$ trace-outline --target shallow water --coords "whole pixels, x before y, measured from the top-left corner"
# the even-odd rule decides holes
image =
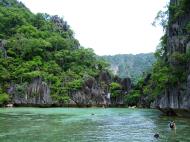
[[[101,108],[0,108],[0,142],[150,142],[154,141],[163,142],[190,142],[190,119],[184,118],[178,118],[162,116],[160,112],[156,110],[146,109],[137,109],[115,108],[109,108],[105,109]],[[175,120],[177,125],[176,131],[168,129],[168,122],[171,120]],[[160,133],[160,138],[155,140],[154,135],[155,133]]]

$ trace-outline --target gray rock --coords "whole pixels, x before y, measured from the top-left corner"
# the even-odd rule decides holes
[[[48,86],[45,82],[43,82],[41,78],[36,78],[38,79],[34,79],[32,83],[28,85],[25,89],[26,89],[24,94],[20,94],[16,93],[16,86],[12,86],[8,89],[8,93],[12,95],[12,103],[18,105],[51,105],[53,103],[50,94],[50,90]]]
[[[174,21],[176,22],[171,23],[167,31],[167,35],[168,39],[167,43],[167,55],[169,60],[169,64],[174,67],[177,67],[182,69],[189,74],[186,81],[182,83],[182,82],[177,85],[168,87],[156,100],[155,102],[151,104],[151,107],[155,107],[168,114],[183,115],[190,116],[190,63],[185,63],[181,64],[176,60],[170,60],[169,56],[173,54],[175,52],[184,54],[189,50],[190,46],[190,33],[186,33],[188,32],[183,28],[189,23],[190,19],[190,13],[188,12],[183,15],[184,16],[179,17]],[[170,0],[171,5],[172,4],[178,4],[179,0]],[[172,19],[171,15],[170,17],[170,21]]]
[[[66,103],[62,103],[52,100],[50,93],[50,89],[46,83],[40,78],[37,78],[33,80],[30,84],[23,84],[20,88],[24,88],[24,90],[20,89],[19,90],[19,86],[14,84],[6,91],[11,95],[12,101],[13,105],[18,105],[45,106],[49,106],[53,105],[58,106],[66,105],[73,106],[107,106],[111,104],[118,105],[123,105],[124,103],[124,97],[131,88],[131,82],[129,78],[125,79],[121,79],[119,83],[120,83],[123,88],[123,90],[121,90],[121,95],[116,97],[115,99],[109,97],[110,92],[109,91],[109,85],[112,81],[110,74],[107,72],[102,72],[96,79],[91,77],[92,78],[86,78],[85,82],[81,89],[79,90],[74,90],[68,93],[70,98],[68,102]]]
[[[128,93],[131,88],[131,81],[129,78],[116,80],[122,86],[123,90],[119,90],[121,93],[122,94],[118,96],[113,98],[112,96],[110,99],[109,85],[113,80],[108,72],[103,71],[99,76],[97,79],[93,78],[89,78],[85,81],[84,85],[85,84],[81,90],[72,92],[70,95],[71,100],[73,100],[77,105],[81,106],[85,105],[86,106],[99,106],[118,105],[124,105],[124,96]]]

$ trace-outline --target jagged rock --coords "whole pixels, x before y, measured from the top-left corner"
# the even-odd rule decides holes
[[[104,71],[99,75],[99,81],[102,81],[106,83],[107,84],[111,82],[111,76],[108,72]]]
[[[178,115],[183,115],[190,116],[190,95],[188,91],[187,92],[179,91],[181,89],[177,88],[169,88],[164,94],[159,97],[158,98],[154,103],[153,106],[154,106],[169,115],[173,114]],[[184,113],[187,112],[189,113]]]
[[[124,78],[124,79],[122,79],[121,84],[123,89],[126,91],[128,91],[131,90],[131,85],[132,85],[132,83],[130,78]],[[126,93],[127,93],[127,92]]]
[[[117,80],[119,84],[122,86],[123,90],[120,90],[121,95],[118,96],[113,98],[111,97],[110,96],[111,93],[109,91],[109,84],[113,81],[117,81],[115,80],[113,80],[108,72],[103,71],[99,76],[98,79],[93,78],[89,78],[86,80],[82,89],[78,91],[74,92],[71,93],[70,96],[73,101],[79,106],[98,106],[117,105],[124,105],[124,97],[128,92],[131,88],[131,81],[129,78],[123,79],[119,79]],[[103,81],[103,85],[102,83]]]
[[[109,73],[107,72],[103,72],[99,75],[98,79],[93,78],[89,78],[85,81],[84,85],[81,90],[73,92],[70,95],[71,99],[79,106],[100,106],[109,105],[110,103],[110,101],[108,97],[108,86],[111,81],[111,77]],[[104,85],[101,85],[102,82],[104,82]]]
[[[190,75],[189,75],[186,82],[178,84],[178,85],[169,87],[161,94],[159,96],[156,100],[152,105],[152,107],[155,107],[159,109],[169,115],[183,115],[190,116]],[[189,50],[190,46],[190,35],[184,28],[187,23],[190,22],[190,13],[185,13],[184,15],[180,17],[173,23],[169,26],[167,33],[168,41],[167,49],[168,55],[172,55],[172,53],[176,52],[181,53],[185,53]],[[190,73],[190,63],[188,63],[184,65],[179,64],[178,62],[174,60],[170,60],[169,63],[174,67],[180,67],[182,68],[189,73]],[[170,0],[171,4],[178,4],[178,0]]]
[[[13,84],[7,91],[11,96],[12,100],[12,102],[15,106],[19,105],[22,106],[24,105],[29,106],[27,105],[34,106],[52,106],[50,105],[60,106],[64,105],[65,106],[107,106],[112,104],[113,105],[123,105],[124,103],[124,97],[131,88],[131,82],[130,78],[122,79],[117,83],[120,83],[123,88],[123,90],[121,90],[121,95],[118,96],[114,98],[110,98],[109,85],[112,81],[112,79],[109,73],[104,71],[100,73],[100,75],[96,79],[91,77],[86,79],[84,84],[82,88],[80,90],[72,91],[69,94],[70,100],[66,103],[62,104],[64,103],[57,102],[53,100],[52,99],[50,95],[50,89],[46,83],[40,78],[37,78],[32,81],[33,82],[29,84],[25,84],[20,88],[24,88],[24,91],[20,92],[16,91],[19,90],[18,86],[17,86]]]
[[[27,86],[24,94],[17,94],[16,91],[16,86],[14,86],[14,85],[9,88],[8,93],[12,95],[12,103],[16,105],[47,105],[51,105],[53,103],[50,94],[50,90],[47,84],[40,79],[42,78],[36,78],[38,79],[34,79],[32,83]]]
[[[114,82],[116,82],[120,84],[122,89],[120,90],[118,90],[118,91],[120,95],[113,97],[111,97],[111,104],[117,106],[117,105],[122,106],[120,105],[125,105],[125,97],[131,89],[132,83],[131,84],[131,79],[129,78],[123,78],[123,79],[116,77],[115,79],[114,77]]]
[[[65,21],[61,18],[59,16],[55,15],[56,16],[52,16],[51,19],[56,25],[57,27],[60,31],[60,32],[63,31],[67,31],[69,28],[69,26],[66,21]]]

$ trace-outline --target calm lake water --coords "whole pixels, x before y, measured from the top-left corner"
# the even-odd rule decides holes
[[[154,141],[159,142],[190,142],[190,119],[182,118],[167,117],[162,115],[159,111],[155,110],[147,109],[137,109],[115,108],[105,108],[107,109],[99,108],[0,108],[0,142],[150,142]],[[177,125],[176,132],[169,129],[168,124],[169,120],[175,120]],[[160,133],[160,139],[155,139],[153,135],[156,133]]]

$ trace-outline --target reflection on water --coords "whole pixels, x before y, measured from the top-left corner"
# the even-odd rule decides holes
[[[160,112],[156,110],[146,109],[137,109],[115,108],[109,108],[105,109],[97,108],[41,108],[11,108],[7,109],[3,108],[5,109],[0,109],[0,142],[149,142],[153,141],[164,142],[190,142],[190,119],[182,118],[178,118],[162,116]],[[169,129],[168,124],[170,120],[175,120],[177,127],[176,131]],[[160,137],[159,139],[155,139],[154,136],[155,133],[159,133]]]

